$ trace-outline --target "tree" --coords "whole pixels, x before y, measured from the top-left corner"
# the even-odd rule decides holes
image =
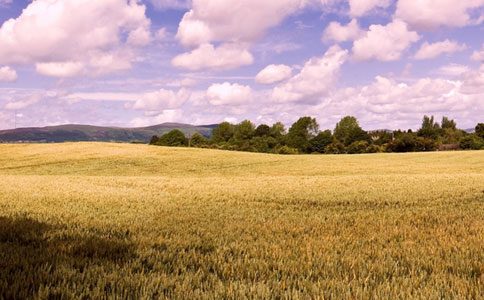
[[[346,153],[344,144],[338,141],[339,140],[335,140],[325,148],[325,153],[328,154],[342,154]]]
[[[266,124],[262,124],[258,126],[255,131],[255,135],[259,137],[269,136],[271,132],[271,128],[267,125]]]
[[[479,123],[475,128],[475,134],[479,137],[483,139],[484,139],[484,123]]]
[[[314,118],[308,117],[302,117],[296,122],[291,126],[287,135],[287,145],[298,150],[303,153],[310,153],[311,147],[310,140],[317,134],[319,126]]]
[[[158,143],[159,139],[159,137],[155,135],[151,138],[150,143],[150,145],[156,145]]]
[[[484,139],[476,135],[478,134],[469,134],[464,137],[461,140],[459,145],[462,149],[467,150],[480,150],[484,148]]]
[[[346,146],[348,146],[356,141],[369,141],[369,137],[368,133],[361,128],[356,118],[352,116],[346,116],[339,121],[336,125],[334,132],[334,137],[341,142]]]
[[[450,120],[446,117],[444,116],[442,120],[441,127],[443,129],[448,129],[455,130],[457,129],[456,124],[457,123],[453,120]]]
[[[172,147],[187,146],[188,144],[188,140],[185,136],[180,130],[176,129],[173,130],[165,134],[160,137],[157,144],[163,146],[174,146]]]
[[[390,149],[394,152],[411,152],[415,151],[416,147],[416,143],[417,143],[415,135],[412,133],[399,133],[398,136],[393,142],[390,146]]]
[[[333,142],[333,136],[330,130],[326,130],[322,132],[321,132],[314,138],[310,141],[311,147],[311,152],[313,152],[324,153],[327,146]]]
[[[200,147],[208,144],[208,139],[203,136],[199,133],[195,133],[191,138],[190,142],[193,147]]]
[[[284,125],[280,122],[278,122],[274,124],[273,125],[270,129],[270,135],[275,138],[278,139],[285,135],[286,134],[286,130]]]
[[[220,124],[213,130],[212,137],[212,141],[215,143],[221,143],[229,141],[232,138],[234,134],[234,126],[228,122],[224,122]]]
[[[434,122],[434,116],[429,117],[425,115],[423,119],[421,127],[418,131],[417,134],[418,136],[431,139],[436,140],[439,138],[440,134],[440,125],[436,122]]]
[[[241,142],[245,141],[249,141],[255,134],[255,126],[253,123],[248,120],[244,120],[239,124],[235,126],[234,135],[235,140]]]
[[[437,149],[437,145],[435,140],[427,138],[421,137],[417,137],[414,151],[421,152],[425,152],[434,151]]]
[[[347,152],[349,154],[359,154],[366,153],[369,143],[365,141],[354,141],[349,147],[348,145]]]

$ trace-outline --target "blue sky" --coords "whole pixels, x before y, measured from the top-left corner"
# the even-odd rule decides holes
[[[392,128],[417,128],[423,115],[447,116],[456,120],[460,128],[469,128],[484,120],[484,0],[277,0],[146,0],[142,1],[112,0],[0,0],[0,129],[19,127],[44,126],[70,123],[128,127],[145,126],[168,122],[207,124],[229,121],[235,123],[248,119],[258,124],[281,121],[290,126],[299,116],[315,116],[323,129],[332,129],[340,117],[354,114],[365,129]]]

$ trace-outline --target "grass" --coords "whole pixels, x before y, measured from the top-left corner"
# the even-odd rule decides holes
[[[189,299],[484,299],[484,152],[458,152],[325,156],[284,156],[207,150],[96,143],[73,143],[38,145],[0,145],[0,299],[68,299],[72,298]]]

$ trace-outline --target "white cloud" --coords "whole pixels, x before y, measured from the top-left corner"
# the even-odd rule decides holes
[[[268,85],[283,81],[291,77],[292,69],[291,67],[284,65],[269,65],[257,74],[255,81],[260,84],[263,84]]]
[[[440,75],[449,76],[454,76],[452,77],[460,76],[470,71],[470,69],[468,66],[457,64],[451,64],[440,67],[437,71],[433,72]]]
[[[337,22],[331,22],[325,30],[321,39],[325,42],[329,42],[334,41],[338,43],[348,41],[352,41],[361,37],[365,32],[360,28],[358,23],[356,19],[354,19],[345,26]]]
[[[483,21],[482,17],[477,19],[472,19],[472,13],[474,10],[484,6],[484,0],[466,0],[462,1],[450,0],[399,0],[397,6],[395,17],[404,20],[413,28],[424,30],[428,30],[435,29],[441,26],[456,27],[462,27],[468,25],[477,24]]]
[[[59,77],[64,78],[77,76],[84,72],[84,64],[80,62],[64,62],[60,63],[36,63],[36,71],[40,74],[45,76],[54,77]]]
[[[276,102],[317,102],[335,86],[341,65],[346,61],[348,54],[348,50],[343,50],[337,46],[333,46],[326,52],[324,56],[317,58],[313,58],[306,62],[300,73],[291,78],[289,81],[278,86],[273,89],[271,98]]]
[[[135,103],[133,107],[135,109],[149,111],[157,111],[171,109],[175,109],[181,107],[189,98],[191,94],[187,89],[181,89],[176,93],[170,90],[160,89],[159,91],[146,93],[141,96]]]
[[[390,5],[390,0],[349,0],[350,10],[350,16],[355,17],[360,17],[366,14],[372,10],[376,8],[388,8]]]
[[[201,44],[217,41],[244,42],[252,42],[261,38],[267,29],[277,25],[287,16],[306,6],[310,2],[306,0],[285,0],[271,1],[249,0],[227,0],[223,1],[217,0],[194,0],[193,5],[191,10],[185,14],[179,26],[177,37],[184,46],[197,46]]]
[[[13,82],[17,80],[18,78],[17,72],[9,67],[7,66],[5,66],[0,68],[0,82]]]
[[[178,55],[172,61],[172,65],[178,68],[181,68],[196,71],[204,69],[219,70],[228,70],[253,63],[254,59],[250,52],[243,45],[237,44],[224,44],[216,48],[211,44],[203,44],[191,52]]]
[[[218,70],[226,70],[253,63],[253,59],[248,49],[251,44],[262,38],[267,30],[281,23],[284,18],[296,12],[315,0],[284,0],[272,1],[246,0],[242,1],[238,0],[193,0],[192,8],[184,16],[179,25],[176,37],[182,45],[189,47],[200,47],[190,53],[179,55],[174,61],[174,65],[193,70],[208,68]],[[213,44],[218,41],[224,44],[215,48]],[[220,55],[221,59],[217,59]]]
[[[463,74],[462,77],[463,83],[461,87],[461,93],[468,95],[479,95],[478,101],[482,104],[482,97],[484,97],[484,65],[478,70],[474,70]],[[482,118],[482,113],[480,117]],[[469,109],[472,110],[472,108]]]
[[[371,25],[365,36],[355,41],[353,47],[353,58],[358,61],[364,61],[374,59],[385,61],[392,61],[400,59],[404,51],[408,49],[412,43],[416,42],[421,38],[415,31],[409,31],[406,23],[400,20],[394,20],[393,22],[386,25],[387,26],[377,25]]]
[[[155,36],[156,40],[165,40],[167,38],[168,34],[166,28],[162,27],[164,28],[160,28],[156,33]]]
[[[145,15],[145,7],[132,0],[128,2],[124,0],[84,1],[64,0],[35,0],[28,5],[17,18],[6,21],[0,28],[0,63],[11,64],[53,64],[51,65],[40,65],[40,70],[53,69],[66,69],[72,63],[82,63],[86,69],[98,74],[103,74],[124,69],[136,58],[132,51],[137,47],[145,45],[150,41],[150,21]],[[122,37],[125,33],[128,36],[125,43]],[[73,72],[66,72],[70,77]],[[122,68],[114,66],[122,64]],[[64,72],[53,72],[60,74]]]
[[[248,86],[244,86],[237,84],[231,84],[227,82],[221,84],[214,84],[209,87],[207,91],[207,98],[210,104],[218,106],[221,105],[240,105],[250,103],[253,99],[253,94],[252,89]]]
[[[429,44],[428,42],[424,42],[418,51],[413,58],[420,60],[427,59],[431,59],[439,56],[443,54],[450,54],[467,49],[467,46],[464,44],[460,45],[455,41],[451,41],[447,39],[445,41]]]
[[[484,44],[483,47],[482,51],[474,51],[471,57],[471,60],[479,62],[483,62],[484,64]]]

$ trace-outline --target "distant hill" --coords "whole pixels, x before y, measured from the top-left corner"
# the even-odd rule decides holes
[[[105,142],[143,142],[148,143],[153,135],[161,135],[177,128],[187,135],[192,135],[197,132],[208,138],[212,133],[217,124],[209,125],[195,126],[187,124],[175,123],[164,123],[158,125],[138,128],[104,127],[84,125],[67,125],[53,126],[38,128],[22,128],[7,130],[0,130],[0,143],[37,142],[43,143],[56,142],[96,141]]]

